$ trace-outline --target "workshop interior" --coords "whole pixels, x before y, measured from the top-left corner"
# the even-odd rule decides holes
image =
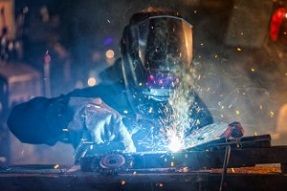
[[[179,190],[286,190],[287,153],[287,0],[149,0],[133,1],[123,0],[119,1],[111,0],[0,0],[0,185],[9,190],[36,190],[39,186],[41,190]],[[150,6],[167,8],[177,11],[192,25],[193,39],[193,63],[195,70],[195,89],[210,111],[217,123],[239,121],[244,129],[244,136],[239,139],[209,139],[203,142],[197,136],[193,137],[194,145],[181,151],[134,153],[109,152],[99,155],[91,142],[84,143],[75,150],[72,145],[61,142],[52,145],[23,143],[12,134],[7,125],[7,119],[12,108],[17,105],[39,96],[51,98],[66,94],[73,90],[95,86],[101,83],[111,84],[112,77],[105,73],[106,69],[112,67],[120,54],[120,44],[122,33],[132,14]],[[202,128],[200,134],[208,137],[224,130],[214,128],[213,130]],[[14,178],[19,174],[20,178],[23,172],[28,179]],[[34,177],[46,179],[32,183]],[[85,175],[71,174],[77,171]],[[50,180],[51,175],[56,178]]]

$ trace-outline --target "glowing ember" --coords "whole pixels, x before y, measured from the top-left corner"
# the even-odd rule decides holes
[[[55,166],[54,164],[54,169],[58,169],[59,167],[59,165],[57,163]]]
[[[173,160],[170,164],[171,167],[174,167],[174,163]]]

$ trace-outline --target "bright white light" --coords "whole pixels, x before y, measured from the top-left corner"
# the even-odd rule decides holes
[[[173,134],[170,138],[170,140],[169,147],[170,151],[174,152],[178,151],[182,149],[182,141],[181,137],[174,135]]]
[[[92,77],[91,76],[88,80],[88,82],[87,82],[89,86],[95,86],[97,81],[96,82],[96,78]]]

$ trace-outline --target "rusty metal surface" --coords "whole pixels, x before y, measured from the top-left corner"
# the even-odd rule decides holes
[[[113,173],[107,173],[106,171],[90,172],[83,172],[80,165],[66,166],[56,164],[44,165],[38,164],[35,165],[4,166],[0,168],[0,186],[5,190],[70,190],[83,190],[87,191],[92,190],[109,190],[114,191],[118,190],[127,191],[131,190],[140,191],[154,190],[183,191],[189,190],[198,191],[208,191],[219,190],[221,184],[223,169],[210,167],[209,169],[203,168],[195,170],[191,168],[175,166],[176,168],[166,166],[155,168],[147,168],[127,169]],[[244,163],[240,168],[228,168],[225,175],[223,183],[223,191],[263,190],[270,191],[287,190],[287,173],[281,169],[286,168],[286,151],[286,147],[268,147],[266,148],[246,149],[245,152],[239,152],[241,160],[246,159],[247,156],[250,155],[248,159],[252,159],[258,162],[264,162],[269,164],[257,164],[254,166],[244,167]],[[221,154],[220,150],[217,154]],[[272,164],[273,161],[277,164]]]
[[[0,186],[6,190],[138,190],[198,190],[218,190],[221,177],[221,170],[217,169],[183,172],[151,171],[136,171],[121,173],[111,176],[103,175],[98,173],[88,172],[81,172],[78,166],[65,167],[52,165],[44,165],[41,170],[41,165],[33,166],[3,167],[0,172]],[[287,186],[286,182],[287,178],[286,174],[282,174],[278,165],[270,165],[268,166],[259,166],[244,168],[229,169],[225,179],[224,190],[286,190]]]
[[[167,152],[163,153],[136,153],[131,155],[127,155],[123,154],[122,156],[133,163],[124,169],[132,170],[141,169],[178,168],[182,168],[186,167],[193,170],[197,170],[218,168],[222,168],[225,154],[225,150],[207,150],[205,151],[192,151],[172,153]],[[274,147],[258,148],[248,148],[244,149],[238,148],[231,149],[230,158],[228,162],[228,167],[245,167],[249,166],[252,167],[258,164],[268,164],[279,163],[283,164],[287,163],[287,146],[272,146]],[[101,161],[106,155],[95,155],[88,157],[83,157],[81,160],[81,166],[83,171],[101,171]],[[92,168],[97,166],[100,168]]]

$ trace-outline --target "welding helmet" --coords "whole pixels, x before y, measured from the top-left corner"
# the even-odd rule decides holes
[[[121,41],[121,51],[123,59],[122,66],[123,75],[126,86],[144,94],[157,101],[163,101],[168,99],[181,82],[181,73],[191,64],[193,52],[192,51],[192,26],[185,20],[176,13],[171,11],[163,11],[159,10],[151,11],[141,12],[133,15],[128,26],[125,27]]]

